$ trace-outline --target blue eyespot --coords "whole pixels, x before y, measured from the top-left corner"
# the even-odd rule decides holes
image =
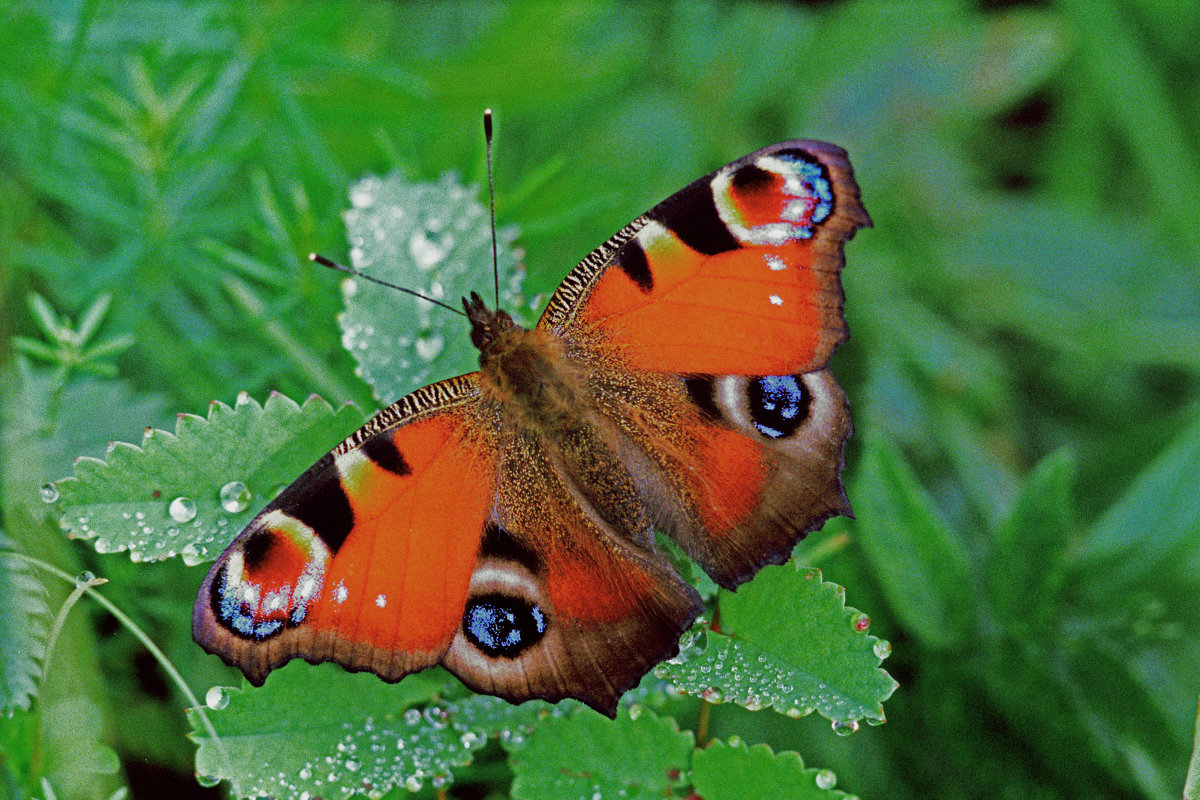
[[[796,376],[786,375],[782,376],[765,376],[752,379],[747,386],[750,414],[755,428],[765,436],[775,439],[791,436],[807,419],[811,398],[803,382]]]
[[[478,598],[469,603],[463,617],[463,630],[469,641],[488,656],[514,657],[541,639],[547,628],[547,622],[544,612],[536,605],[519,598],[494,594]]]

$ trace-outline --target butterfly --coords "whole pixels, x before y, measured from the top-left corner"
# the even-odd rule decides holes
[[[850,509],[840,476],[851,425],[845,396],[826,364],[847,335],[840,278],[845,242],[869,221],[844,150],[824,142],[797,140],[757,150],[694,182],[630,223],[582,260],[561,282],[534,329],[525,329],[473,293],[462,301],[481,368],[413,391],[380,412],[286,488],[237,536],[212,566],[198,592],[192,621],[195,641],[261,685],[270,671],[295,657],[372,672],[389,682],[440,663],[471,689],[510,700],[575,698],[612,717],[621,696],[658,663],[677,654],[679,637],[704,610],[701,598],[656,544],[656,533],[670,538],[719,585],[732,591],[766,565],[784,562],[802,536]]]

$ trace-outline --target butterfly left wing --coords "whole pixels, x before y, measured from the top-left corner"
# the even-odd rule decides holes
[[[251,682],[260,686],[270,670],[297,656],[314,663],[333,660],[352,670],[369,670],[390,681],[439,662],[458,630],[484,526],[493,506],[496,465],[495,447],[479,417],[476,375],[467,375],[416,390],[378,415],[312,467],[268,505],[215,561],[198,593],[192,620],[195,641],[243,671]]]

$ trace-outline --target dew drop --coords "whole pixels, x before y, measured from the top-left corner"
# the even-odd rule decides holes
[[[54,503],[59,499],[60,494],[56,484],[52,482],[48,482],[40,487],[39,494],[44,503]]]
[[[196,517],[197,509],[195,502],[189,498],[180,496],[172,500],[168,507],[168,513],[171,519],[179,523],[185,523],[191,521]]]
[[[103,554],[112,552],[113,547],[109,540],[105,538],[97,538],[94,543],[94,547],[97,552]]]
[[[210,788],[215,786],[221,781],[218,777],[206,774],[196,773],[196,781],[201,787]]]
[[[852,624],[855,631],[864,632],[868,630],[871,623],[870,617],[864,613],[860,612],[855,614],[852,620]]]
[[[252,498],[252,494],[248,487],[241,481],[230,481],[220,488],[219,494],[221,505],[228,513],[238,513],[246,510],[249,506]]]
[[[432,362],[440,353],[444,347],[444,340],[442,336],[438,335],[418,338],[415,343],[415,348],[418,356],[427,362]]]
[[[827,790],[833,789],[836,785],[836,775],[830,769],[820,769],[815,776],[815,782],[818,789]]]
[[[84,571],[77,574],[75,578],[76,583],[81,585],[86,584],[90,584],[96,580],[96,575],[90,571]]]
[[[205,552],[194,543],[189,543],[183,547],[180,553],[182,559],[187,566],[196,566],[204,561]]]
[[[404,782],[406,788],[411,792],[419,792],[423,787],[423,782],[420,777],[414,774],[407,777]]]
[[[422,716],[421,712],[415,708],[413,709],[409,709],[404,713],[403,718],[406,725],[413,726],[418,724],[421,722]]]
[[[230,692],[227,687],[219,686],[213,686],[208,689],[205,698],[205,703],[208,708],[212,710],[222,710],[228,706],[230,699]]]
[[[883,640],[879,640],[874,643],[873,649],[875,656],[881,659],[885,659],[890,656],[892,649],[890,642]]]
[[[859,724],[857,720],[834,720],[831,724],[831,728],[836,735],[843,736],[847,736],[856,732],[859,728]]]

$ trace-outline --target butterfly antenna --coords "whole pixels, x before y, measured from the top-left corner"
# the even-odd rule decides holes
[[[440,301],[410,289],[390,283],[361,272],[356,269],[338,263],[316,253],[310,253],[309,259],[314,262],[323,266],[350,274],[380,285],[385,286],[421,299],[446,309],[459,315],[466,316],[463,311]]]
[[[498,260],[495,211],[494,181],[492,163],[492,149],[493,133],[492,112],[490,108],[485,110],[483,119],[486,145],[487,163],[489,186],[489,202],[491,222],[491,230],[493,261],[493,269],[495,293],[495,307],[499,309],[499,293]]]

